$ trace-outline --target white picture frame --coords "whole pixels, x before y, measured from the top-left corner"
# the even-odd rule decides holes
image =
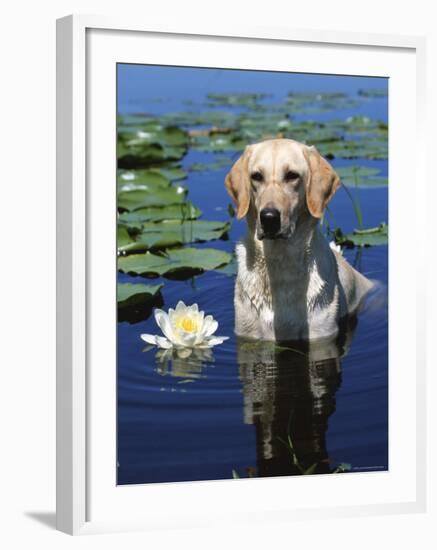
[[[178,28],[164,23],[158,26],[136,20],[75,15],[57,21],[57,528],[71,535],[117,530],[154,528],[164,526],[208,525],[224,518],[231,521],[379,514],[425,511],[426,497],[425,433],[426,429],[425,376],[425,288],[419,281],[425,281],[426,261],[422,245],[416,245],[397,280],[390,279],[390,307],[395,308],[405,280],[415,278],[414,292],[402,306],[412,314],[414,341],[410,350],[390,350],[391,356],[406,364],[410,357],[414,364],[390,371],[390,394],[391,448],[403,453],[402,428],[408,433],[410,449],[405,463],[396,465],[384,478],[378,473],[355,474],[351,476],[318,476],[296,480],[275,479],[164,484],[136,487],[135,494],[124,487],[109,487],[111,467],[115,470],[114,455],[111,450],[115,436],[112,407],[115,411],[114,380],[110,380],[111,369],[107,369],[107,379],[102,378],[95,359],[96,347],[101,350],[102,339],[115,345],[115,329],[106,331],[102,324],[114,321],[103,312],[114,296],[105,295],[113,279],[96,290],[94,270],[107,268],[114,261],[112,241],[99,254],[99,267],[92,251],[96,217],[110,224],[113,197],[108,196],[96,211],[93,195],[96,189],[95,170],[104,169],[111,152],[114,122],[107,117],[115,91],[110,91],[95,114],[93,96],[99,89],[92,71],[103,71],[98,80],[102,87],[114,61],[140,62],[147,49],[141,48],[141,41],[149,38],[159,50],[161,62],[172,60],[174,64],[194,64],[183,51],[192,40],[220,40],[222,45],[235,45],[235,55],[247,56],[247,47],[258,49],[253,64],[274,70],[263,58],[263,51],[274,53],[276,48],[299,48],[304,51],[329,49],[331,60],[325,72],[351,74],[346,52],[358,55],[356,70],[367,67],[366,73],[409,78],[401,94],[401,79],[391,92],[390,123],[390,175],[399,181],[399,190],[390,196],[391,240],[410,244],[400,222],[414,198],[427,196],[424,172],[424,116],[425,41],[422,37],[344,33],[277,28],[196,28]],[[318,503],[302,501],[301,506],[282,499],[276,507],[269,506],[268,495],[277,492],[291,480],[296,491],[320,496]],[[401,192],[405,187],[400,161],[406,150],[402,140],[406,129],[409,133],[410,156],[416,156],[415,184],[407,197]],[[392,422],[394,416],[400,415],[407,385],[414,385],[414,413],[408,424]],[[395,326],[391,335],[405,335],[408,327],[390,311]],[[403,261],[394,245],[390,255],[391,271]],[[425,221],[409,208],[417,231],[423,230]],[[209,499],[216,518],[203,512],[199,503]],[[301,64],[290,63],[289,71],[303,71],[306,53],[302,53]],[[177,512],[188,497],[192,512],[186,516]],[[372,500],[371,491],[381,486],[381,498]],[[168,502],[176,503],[163,514],[158,508]],[[93,444],[99,437],[99,447],[108,453],[93,451]],[[396,117],[402,104],[404,119],[402,123]],[[328,495],[338,494],[338,502],[329,502]],[[370,494],[360,496],[364,482]],[[378,53],[381,69],[375,61],[372,52]],[[274,55],[275,62],[284,67],[279,55]],[[106,365],[115,358],[113,354],[107,357]],[[409,468],[402,478],[402,467]],[[111,135],[105,143],[103,133]],[[105,422],[103,411],[110,412]],[[172,48],[176,40],[181,48]]]

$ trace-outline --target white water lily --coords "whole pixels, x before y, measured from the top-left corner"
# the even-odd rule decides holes
[[[175,309],[170,308],[167,313],[160,309],[156,309],[154,313],[155,319],[164,336],[148,334],[141,334],[141,338],[146,342],[164,349],[177,348],[207,348],[215,346],[224,342],[229,337],[221,336],[213,336],[218,327],[218,322],[210,315],[205,316],[204,311],[199,311],[197,303],[187,307],[184,302],[179,301]]]

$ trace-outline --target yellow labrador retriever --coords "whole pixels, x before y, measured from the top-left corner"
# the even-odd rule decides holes
[[[237,245],[238,271],[235,291],[236,335],[258,339],[284,341],[321,339],[334,337],[339,329],[339,323],[357,311],[372,283],[352,267],[326,240],[319,229],[319,221],[327,204],[340,185],[339,177],[330,165],[314,148],[289,139],[274,139],[248,146],[226,177],[226,187],[236,206],[237,219],[246,217],[249,234]]]

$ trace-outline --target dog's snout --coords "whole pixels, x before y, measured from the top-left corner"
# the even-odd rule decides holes
[[[280,231],[280,213],[278,209],[274,208],[267,208],[263,208],[260,212],[260,220],[263,231],[267,234],[273,235]]]

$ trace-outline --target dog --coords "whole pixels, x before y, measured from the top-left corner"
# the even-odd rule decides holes
[[[248,233],[236,247],[238,266],[234,297],[236,334],[241,337],[274,341],[291,341],[314,340],[336,337],[341,323],[358,311],[373,283],[353,268],[336,248],[326,240],[321,231],[319,222],[329,201],[340,186],[340,178],[314,146],[309,146],[290,139],[273,139],[247,146],[226,177],[225,185],[235,205],[237,219],[247,218]]]

